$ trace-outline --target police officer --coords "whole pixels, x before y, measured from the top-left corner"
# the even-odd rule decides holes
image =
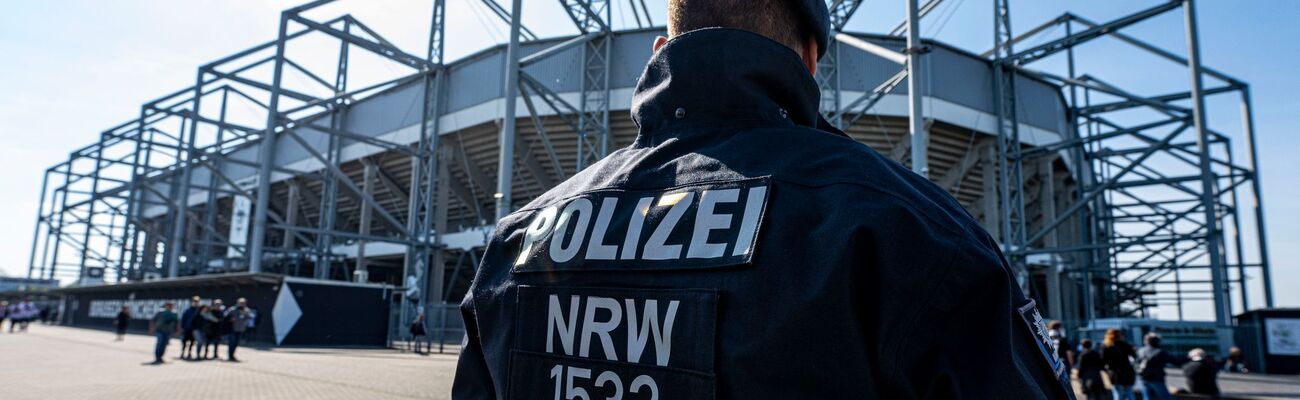
[[[455,399],[621,399],[1059,398],[1073,396],[1034,303],[1022,294],[995,243],[947,192],[819,119],[819,91],[812,75],[829,42],[828,12],[824,0],[668,0],[668,38],[656,38],[653,55],[637,85],[630,112],[640,131],[633,144],[612,154],[500,220],[462,308],[468,340],[461,354],[452,392]]]

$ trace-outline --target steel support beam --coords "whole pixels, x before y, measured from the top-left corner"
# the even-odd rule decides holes
[[[505,107],[498,144],[499,155],[498,160],[497,189],[494,196],[496,200],[495,211],[495,219],[499,220],[509,214],[512,210],[512,193],[516,119],[516,101],[517,87],[519,83],[520,33],[522,22],[522,0],[512,0],[510,35],[506,53],[506,66],[503,95],[505,102]]]
[[[1201,92],[1203,88],[1198,31],[1193,0],[1180,0],[1184,10],[1184,17],[1188,54],[1188,69],[1191,76],[1192,110],[1193,127],[1197,135],[1200,163],[1202,189],[1201,198],[1208,238],[1206,248],[1211,268],[1215,296],[1215,322],[1221,327],[1231,326],[1232,322],[1229,290],[1226,282],[1226,270],[1222,256],[1222,243],[1216,204],[1218,200],[1215,191],[1216,178],[1211,163],[1210,137],[1206,120],[1204,98]]]
[[[912,170],[923,177],[929,178],[929,159],[928,155],[929,141],[929,134],[924,125],[922,82],[921,54],[925,51],[919,36],[918,0],[906,0],[907,28],[907,64],[909,105],[908,109],[909,121],[909,129],[912,143],[911,150],[912,154],[911,161]]]
[[[261,138],[259,149],[259,165],[256,197],[254,205],[253,228],[251,234],[248,265],[249,271],[255,273],[262,271],[263,249],[265,242],[271,185],[271,167],[274,163],[276,142],[279,135],[279,105],[281,93],[280,89],[283,73],[288,23],[292,15],[287,11],[281,15],[275,56],[273,63],[273,74],[267,118],[266,129]]]

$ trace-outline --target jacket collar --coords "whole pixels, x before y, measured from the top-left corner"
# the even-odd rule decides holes
[[[712,126],[783,125],[817,128],[844,135],[821,120],[818,110],[820,94],[814,79],[793,50],[758,34],[738,29],[708,28],[681,34],[667,43],[652,57],[638,83],[632,100],[631,113],[640,130],[637,142],[641,144],[659,143],[671,137],[679,137],[701,131],[697,128]]]

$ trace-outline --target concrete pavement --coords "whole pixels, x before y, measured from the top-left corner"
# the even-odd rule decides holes
[[[151,366],[154,338],[142,335],[128,335],[124,342],[115,342],[112,332],[40,325],[32,325],[26,334],[0,333],[0,398],[11,400],[42,399],[214,399],[447,399],[457,358],[454,352],[424,356],[385,349],[260,349],[241,347],[236,356],[243,362],[209,361],[194,362],[176,359],[179,354],[179,340],[173,340],[165,357],[167,364]]]
[[[149,400],[202,399],[228,399],[251,400],[274,399],[447,399],[456,363],[455,347],[445,354],[419,355],[387,349],[302,349],[286,348],[264,349],[241,347],[237,354],[242,362],[210,361],[195,362],[176,359],[179,354],[179,341],[174,339],[168,349],[165,365],[151,366],[154,338],[142,335],[128,335],[124,342],[115,342],[112,332],[32,324],[26,334],[0,333],[0,400],[113,399]],[[1300,377],[1221,374],[1220,386],[1231,398],[1259,398],[1300,399]],[[1179,371],[1170,368],[1169,386],[1176,389],[1184,385]]]

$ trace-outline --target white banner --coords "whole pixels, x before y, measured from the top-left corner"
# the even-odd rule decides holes
[[[226,256],[230,258],[234,258],[243,256],[246,250],[245,245],[247,244],[248,226],[251,219],[251,200],[244,196],[235,195],[233,199],[233,203],[231,221],[228,237],[228,247]]]
[[[189,299],[130,299],[126,300],[90,300],[87,315],[91,318],[115,318],[124,305],[131,311],[131,318],[137,320],[149,320],[158,312],[163,310],[165,303],[172,302],[175,306],[174,312],[181,313],[189,307]],[[209,304],[208,299],[203,299],[202,304]]]
[[[1270,355],[1286,355],[1295,356],[1300,355],[1300,319],[1284,318],[1269,318],[1265,320],[1266,335],[1268,344],[1267,348]]]

